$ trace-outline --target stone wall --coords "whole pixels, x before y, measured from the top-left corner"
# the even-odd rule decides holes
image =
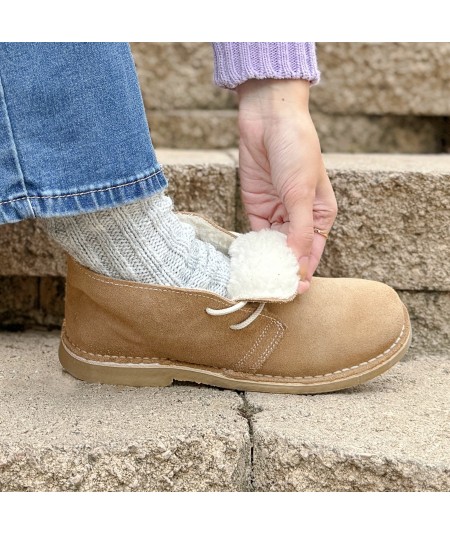
[[[450,244],[437,229],[448,229],[450,220],[450,155],[325,155],[325,161],[340,207],[338,217],[318,271],[320,276],[365,278],[383,281],[394,287],[408,307],[412,319],[414,336],[411,354],[425,352],[445,355],[450,343],[450,265]],[[60,325],[63,318],[65,260],[62,252],[45,235],[38,220],[0,226],[0,323],[9,329],[38,325],[51,327]],[[242,231],[248,228],[238,195],[237,151],[190,151],[157,149],[158,156],[170,181],[170,191],[177,209],[203,213],[225,227]]]
[[[340,206],[339,216],[319,270],[321,276],[353,276],[383,280],[400,291],[412,314],[417,336],[415,343],[419,349],[432,347],[437,353],[449,339],[450,275],[448,269],[448,243],[444,229],[448,227],[449,156],[395,157],[362,156],[326,156],[327,166]],[[324,151],[359,153],[372,152],[437,153],[450,152],[450,101],[448,93],[450,70],[450,43],[318,43],[318,55],[323,81],[311,91],[311,107]],[[227,149],[237,145],[236,100],[233,92],[212,85],[212,50],[208,43],[133,43],[132,48],[137,66],[153,138],[170,183],[169,191],[178,208],[203,212],[226,227],[242,231],[248,227],[239,202],[237,164],[237,151],[225,150],[202,153],[187,151],[163,151],[158,147]],[[59,326],[63,316],[65,260],[63,253],[47,239],[38,221],[25,221],[17,225],[2,225],[0,231],[0,324],[10,328],[34,325]]]
[[[321,83],[311,90],[311,109],[324,152],[440,153],[450,151],[450,97],[450,43],[318,43],[317,48],[319,63],[322,73]],[[139,74],[145,104],[155,146],[177,148],[225,148],[237,145],[236,100],[234,92],[215,87],[212,82],[213,60],[211,46],[207,43],[133,43],[132,47]]]

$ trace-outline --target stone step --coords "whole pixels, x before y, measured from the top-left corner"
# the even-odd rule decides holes
[[[437,153],[450,151],[450,106],[448,96],[450,43],[318,43],[317,48],[323,81],[311,90],[311,108],[324,152],[340,152]],[[131,43],[137,67],[149,123],[156,146],[195,149],[227,148],[237,144],[236,112],[237,104],[235,92],[216,87],[213,83],[213,57],[210,43]]]
[[[311,90],[311,109],[329,114],[428,116],[450,116],[450,101],[448,97],[448,87],[450,80],[450,43],[317,43],[317,50],[319,65],[322,75],[321,83]],[[213,55],[210,43],[132,43],[132,49],[139,75],[144,100],[147,110],[229,109],[237,106],[234,92],[213,86]]]
[[[214,389],[183,386],[167,389],[141,389],[87,384],[76,380],[62,370],[57,359],[58,333],[27,332],[23,334],[1,334],[0,397],[0,491],[115,491],[122,490],[157,491],[220,490],[224,491],[247,490],[249,481],[250,445],[248,424],[239,411],[243,401],[238,394]]]
[[[243,394],[212,388],[180,384],[164,389],[118,387],[83,383],[63,372],[57,360],[58,332],[29,331],[25,333],[1,333],[0,339],[0,491],[218,491],[279,490],[450,491],[450,420],[449,415],[450,361],[428,356],[400,363],[385,375],[369,383],[338,394],[295,396],[263,394]]]
[[[450,43],[388,43],[318,43],[318,59],[322,73],[322,82],[311,92],[312,108],[331,113],[413,115],[450,116],[450,102],[448,98],[448,86],[450,79]]]
[[[246,395],[247,409],[252,416],[251,423],[253,446],[252,466],[253,486],[255,491],[437,491],[450,491],[450,361],[424,355],[418,358],[401,362],[386,374],[367,384],[329,395],[309,396],[300,399],[283,395],[274,396],[252,393]]]
[[[450,241],[445,239],[445,230],[450,226],[450,155],[325,155],[325,162],[338,199],[339,213],[319,271],[322,276],[346,276],[368,278],[384,281],[401,290],[450,291]],[[173,195],[177,209],[202,212],[228,228],[243,231],[249,228],[239,202],[237,171],[237,151],[196,151],[160,149],[158,155],[170,182],[169,194]],[[60,276],[65,274],[64,256],[46,237],[38,221],[29,220],[21,223],[0,226],[0,276]]]
[[[329,242],[320,274],[324,276],[346,276],[367,278],[384,281],[397,289],[407,290],[450,291],[450,240],[446,239],[445,229],[450,228],[450,155],[325,155],[325,163],[338,200],[339,212],[332,238]]]
[[[446,118],[439,117],[393,116],[382,116],[358,114],[330,114],[313,110],[312,115],[319,137],[323,153],[406,153],[410,154],[431,153],[450,152],[450,124]],[[222,149],[238,146],[237,110],[209,110],[149,110],[147,114],[155,146],[185,149]]]

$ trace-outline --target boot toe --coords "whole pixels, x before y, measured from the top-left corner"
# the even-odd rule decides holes
[[[275,355],[264,364],[261,373],[280,373],[293,377],[316,378],[329,375],[355,374],[377,365],[390,357],[404,341],[405,333],[409,328],[407,312],[396,292],[386,284],[358,279],[336,279],[314,278],[309,292],[296,298],[289,307],[276,306],[276,312],[287,326],[287,332]]]

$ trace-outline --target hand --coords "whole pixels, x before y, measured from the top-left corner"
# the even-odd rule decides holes
[[[253,231],[269,227],[287,234],[287,242],[296,255],[299,262],[300,281],[298,292],[303,293],[309,289],[311,279],[318,265],[325,246],[326,239],[313,231],[315,227],[329,232],[336,218],[337,208],[334,193],[323,163],[318,137],[308,109],[309,93],[309,82],[304,80],[250,80],[237,87],[239,102],[239,127],[240,133],[239,156],[240,182],[242,200]]]

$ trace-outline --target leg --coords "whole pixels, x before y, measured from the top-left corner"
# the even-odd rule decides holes
[[[7,134],[0,142],[0,178],[5,185],[0,212],[0,222],[12,222],[31,217],[45,218],[48,233],[78,261],[96,271],[115,278],[207,289],[224,295],[228,277],[228,259],[210,245],[196,239],[193,227],[180,222],[172,210],[172,203],[162,192],[167,183],[153,150],[129,45],[122,43],[0,44],[1,108],[0,125]]]

